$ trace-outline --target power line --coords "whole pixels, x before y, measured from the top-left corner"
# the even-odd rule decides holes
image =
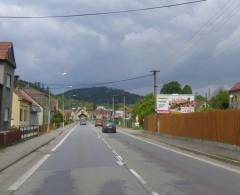
[[[239,4],[237,7],[233,7],[234,4],[230,4],[232,3],[236,3],[233,1],[234,2],[229,2],[225,5],[231,5],[222,10],[222,14],[221,12],[211,18],[201,27],[197,33],[193,35],[193,36],[185,45],[181,50],[179,53],[179,49],[172,55],[170,55],[170,59],[174,59],[172,60],[173,62],[171,63],[175,63],[177,60],[175,60],[179,57],[180,58],[179,60],[184,59],[187,55],[186,51],[187,52],[190,49],[194,47],[194,44],[200,41],[202,37],[201,37],[203,33],[208,33],[208,34],[212,31],[216,32],[217,27],[221,24],[220,28],[222,28],[225,23],[229,22],[229,20],[228,19],[232,17],[234,13],[238,8]],[[165,64],[167,59],[165,60],[164,61]],[[221,22],[223,22],[222,26],[221,23]],[[229,12],[229,13],[226,12],[230,11]]]
[[[181,6],[185,5],[194,4],[206,1],[208,0],[197,0],[195,1],[191,1],[180,3],[171,4],[167,5],[157,6],[144,8],[134,9],[123,10],[104,12],[87,13],[81,14],[77,14],[61,15],[57,15],[39,16],[0,16],[0,19],[39,19],[58,18],[67,18],[80,17],[93,16],[104,15],[117,14],[124,13],[137,12],[153,10],[167,8]]]
[[[124,82],[130,81],[137,80],[145,78],[152,76],[152,74],[145,74],[147,75],[143,75],[130,78],[120,80],[110,81],[105,82],[89,83],[76,84],[70,85],[74,88],[76,87],[89,86],[99,86],[112,84]],[[46,84],[44,85],[55,86],[65,86],[68,84],[55,84],[51,83],[53,84]]]

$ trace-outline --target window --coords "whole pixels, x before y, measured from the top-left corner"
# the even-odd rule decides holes
[[[11,88],[11,75],[9,74],[7,74],[6,81],[6,86],[7,88]]]
[[[9,120],[9,108],[5,108],[4,113],[4,122],[8,122]]]
[[[24,110],[24,121],[27,121],[28,116],[27,115],[27,110]]]
[[[23,121],[24,120],[23,116],[24,118],[23,109],[20,109],[20,121]]]

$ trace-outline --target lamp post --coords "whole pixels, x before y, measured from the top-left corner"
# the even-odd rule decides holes
[[[50,129],[51,115],[51,96],[50,87],[48,91],[49,92],[48,97],[48,126],[47,130],[49,133]]]
[[[63,89],[63,122],[62,120],[63,124],[63,129],[65,125],[65,105],[64,98],[65,88],[72,88],[72,86],[65,86]]]

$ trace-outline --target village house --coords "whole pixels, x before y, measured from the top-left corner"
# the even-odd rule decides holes
[[[29,88],[24,88],[23,91],[35,100],[43,109],[43,125],[47,125],[48,124],[49,110],[50,108],[51,110],[51,104],[49,109],[49,99],[48,95],[35,89]]]
[[[16,128],[20,127],[39,126],[43,124],[43,108],[30,96],[23,90],[21,89],[15,89],[14,93],[13,94],[12,115],[12,122],[11,126]]]
[[[14,73],[16,68],[16,64],[14,54],[13,44],[10,42],[0,42],[0,131],[2,130],[6,130],[10,127],[11,123],[12,103],[12,97],[14,85]]]
[[[230,103],[229,101],[229,107],[233,109],[240,109],[240,82],[238,83],[237,83],[230,89],[229,93],[230,99],[229,97],[230,101],[229,99]]]

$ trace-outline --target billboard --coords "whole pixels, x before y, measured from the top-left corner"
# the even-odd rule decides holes
[[[158,93],[156,103],[157,101],[157,112],[161,114],[178,113],[190,113],[195,111],[195,99],[194,95],[175,94],[170,95],[164,94],[159,94]]]

